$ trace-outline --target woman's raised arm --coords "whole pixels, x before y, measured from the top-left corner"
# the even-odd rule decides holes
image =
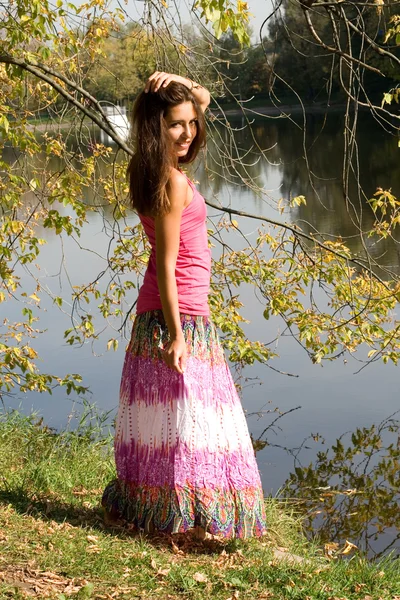
[[[145,92],[151,91],[156,92],[162,87],[167,87],[170,82],[175,81],[184,85],[190,90],[203,111],[204,112],[210,103],[210,93],[206,88],[188,78],[187,78],[178,75],[155,71],[149,78],[144,89]]]

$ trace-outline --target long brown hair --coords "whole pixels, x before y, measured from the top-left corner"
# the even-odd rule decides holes
[[[130,196],[132,206],[141,214],[152,216],[162,215],[169,211],[170,205],[166,190],[172,167],[177,166],[168,132],[167,126],[164,118],[169,108],[187,102],[192,102],[197,116],[197,131],[186,155],[178,159],[179,163],[191,163],[196,157],[200,149],[205,144],[205,123],[203,113],[194,96],[186,86],[177,82],[172,82],[165,88],[161,88],[156,92],[141,92],[134,104],[132,118],[132,125],[135,153],[129,164],[127,173],[129,178]]]

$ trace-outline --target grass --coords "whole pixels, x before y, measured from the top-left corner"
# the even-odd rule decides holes
[[[301,531],[301,519],[289,505],[275,499],[266,499],[269,534],[261,540],[221,542],[214,540],[198,543],[185,536],[172,536],[161,535],[151,538],[136,534],[128,529],[111,529],[104,526],[99,503],[103,487],[114,475],[111,438],[102,438],[95,425],[83,422],[75,431],[67,431],[57,434],[33,419],[15,413],[2,416],[0,424],[0,598],[51,598],[62,600],[69,598],[167,600],[299,599],[400,600],[400,562],[387,558],[376,565],[355,554],[349,559],[327,559],[319,545],[307,542]]]

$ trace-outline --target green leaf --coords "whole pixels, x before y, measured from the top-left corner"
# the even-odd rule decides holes
[[[9,122],[6,116],[5,115],[1,115],[0,118],[0,128],[1,126],[4,130],[7,135],[9,131]]]
[[[93,594],[94,590],[94,586],[92,583],[88,583],[80,589],[76,597],[77,599],[78,600],[85,600],[91,598]]]

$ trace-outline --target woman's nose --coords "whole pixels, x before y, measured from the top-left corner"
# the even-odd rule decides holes
[[[191,137],[191,129],[189,124],[187,124],[184,128],[183,137],[184,135],[185,139],[190,139]]]

